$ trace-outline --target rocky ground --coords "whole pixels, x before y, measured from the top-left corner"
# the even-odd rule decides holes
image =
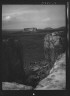
[[[67,55],[63,54],[59,56],[58,59],[58,61],[57,59],[53,67],[50,71],[50,74],[45,78],[39,82],[39,83],[34,90],[64,90],[66,87],[66,56]]]
[[[27,86],[22,84],[19,84],[15,82],[9,83],[11,82],[2,82],[2,90],[32,90],[32,87],[31,86]]]

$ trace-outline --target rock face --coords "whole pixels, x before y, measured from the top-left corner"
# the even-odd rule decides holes
[[[11,83],[7,82],[2,82],[2,90],[32,90],[32,87],[31,86],[27,86],[22,84],[14,83],[16,82]]]
[[[51,34],[47,34],[44,38],[44,48],[53,48],[58,45],[59,45],[59,38],[61,38],[57,35],[55,34],[57,33],[49,33]]]
[[[64,34],[64,32],[58,32],[60,31],[51,33],[45,35],[44,40],[44,53],[46,61],[49,61],[47,62],[52,63],[50,67],[52,67],[52,65],[55,61],[56,60],[58,55],[60,55],[62,50],[63,50],[62,47],[65,46],[61,43],[64,42],[64,39],[62,39],[66,37],[62,37],[62,34]]]
[[[36,86],[35,90],[62,90],[66,88],[66,57],[65,53],[61,55],[58,57],[58,61],[57,59],[53,67],[50,71],[49,75],[45,78],[39,82],[40,83]]]

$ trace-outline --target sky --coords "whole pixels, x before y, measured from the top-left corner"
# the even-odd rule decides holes
[[[64,26],[66,26],[66,20],[64,19],[66,19],[65,15],[66,17],[65,12],[65,5],[2,5],[2,29],[19,29],[30,28],[35,27],[39,29],[41,29],[49,27],[56,28]]]

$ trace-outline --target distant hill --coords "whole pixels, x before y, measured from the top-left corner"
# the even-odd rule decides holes
[[[64,25],[63,27],[55,28],[55,30],[65,30],[66,28]]]
[[[54,28],[49,27],[42,29],[38,29],[34,32],[35,31],[27,31],[29,30],[25,31],[23,30],[25,29],[17,30],[2,30],[2,34],[8,34],[12,33],[13,34],[19,34],[26,33],[24,34],[29,33],[33,34],[32,33],[34,34],[36,31],[36,33],[39,32],[39,33],[44,32],[48,32],[57,31],[61,31],[66,30],[66,27],[62,26],[64,27]]]
[[[53,30],[53,28],[49,27],[43,29],[47,30]]]

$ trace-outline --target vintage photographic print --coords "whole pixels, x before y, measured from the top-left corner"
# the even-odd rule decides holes
[[[50,5],[44,4],[37,4],[32,5],[28,4],[13,4],[6,4],[2,5],[2,90],[65,90],[66,88],[66,40],[67,36],[66,25],[66,5],[62,4],[48,4]]]

